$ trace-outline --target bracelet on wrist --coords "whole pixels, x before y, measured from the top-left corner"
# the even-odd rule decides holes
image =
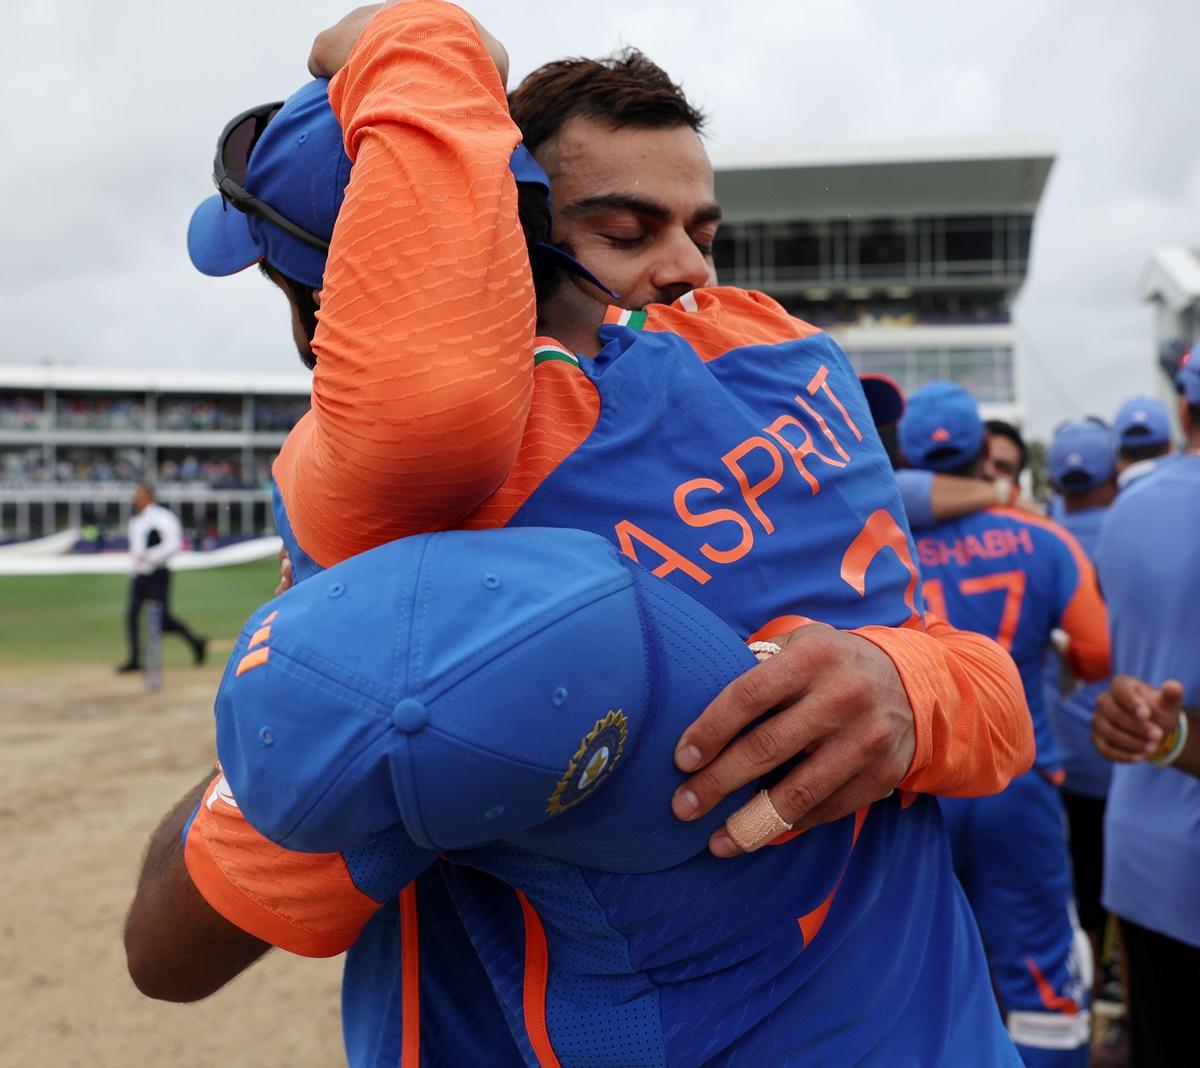
[[[1159,767],[1169,766],[1177,760],[1187,741],[1189,726],[1188,718],[1185,713],[1181,712],[1176,726],[1164,738],[1149,760],[1152,765]]]

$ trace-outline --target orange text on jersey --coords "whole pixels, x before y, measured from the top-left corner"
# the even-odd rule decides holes
[[[705,542],[699,552],[710,563],[725,565],[741,560],[753,550],[757,527],[766,535],[773,534],[776,526],[764,507],[763,498],[784,478],[789,462],[813,495],[820,493],[822,466],[841,469],[853,462],[842,441],[863,441],[862,433],[828,382],[828,368],[822,364],[802,392],[794,398],[799,413],[786,412],[721,456],[722,478],[732,477],[732,486],[716,477],[696,477],[680,483],[673,492],[673,506],[680,520],[689,527],[701,528],[727,525],[736,539],[723,546]],[[614,526],[621,552],[640,563],[638,546],[657,555],[661,561],[652,571],[658,578],[680,570],[703,586],[713,577],[706,567],[626,518]],[[704,507],[707,498],[724,495],[734,489],[745,512],[733,507]]]
[[[944,566],[952,562],[964,567],[973,559],[996,560],[1020,554],[1033,555],[1032,539],[1028,529],[991,528],[978,535],[969,535],[949,541],[938,538],[926,537],[917,539],[918,560],[923,567],[935,567]]]

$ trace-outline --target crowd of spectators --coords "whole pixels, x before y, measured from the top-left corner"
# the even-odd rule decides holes
[[[46,426],[44,405],[39,397],[21,394],[0,394],[0,429],[40,429]]]

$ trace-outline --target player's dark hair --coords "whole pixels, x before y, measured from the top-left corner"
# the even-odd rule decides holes
[[[980,464],[983,456],[982,449],[968,459],[947,470],[938,472],[959,477],[973,478],[979,475]],[[938,459],[936,450],[925,459]]]
[[[1140,462],[1144,460],[1156,458],[1170,451],[1170,441],[1136,445],[1124,445],[1119,449],[1119,454],[1122,459],[1132,463]]]
[[[687,100],[680,86],[636,48],[627,48],[602,59],[570,58],[548,63],[529,74],[509,96],[510,114],[522,133],[525,146],[536,154],[537,148],[556,135],[570,118],[577,117],[596,118],[616,128],[628,126],[667,128],[685,125],[700,134],[707,117]]]
[[[1023,437],[1017,427],[1005,421],[993,419],[986,422],[986,427],[990,435],[1004,437],[1013,443],[1018,449],[1019,460],[1018,475],[1026,468],[1028,460],[1028,450]]]

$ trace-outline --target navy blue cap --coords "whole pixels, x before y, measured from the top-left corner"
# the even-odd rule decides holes
[[[243,188],[291,221],[318,237],[330,240],[349,178],[352,165],[344,150],[342,131],[328,100],[328,80],[316,78],[294,93],[267,125],[251,153]],[[283,274],[317,290],[322,285],[327,253],[308,245],[260,217],[236,210],[218,194],[203,201],[194,212],[188,228],[188,252],[195,267],[208,276],[227,276],[264,260]],[[509,161],[517,182],[537,182],[549,190],[549,178],[522,144],[517,146]]]
[[[1115,436],[1107,426],[1092,420],[1077,420],[1063,425],[1056,433],[1048,449],[1046,459],[1049,476],[1059,491],[1068,494],[1087,492],[1108,481],[1115,472],[1117,447]]]
[[[671,793],[683,778],[671,761],[680,733],[730,680],[756,664],[754,657],[734,632],[700,604],[619,554],[605,538],[581,530],[516,528],[481,532],[447,532],[406,538],[348,560],[299,584],[255,614],[239,639],[216,701],[218,755],[225,775],[248,821],[267,837],[290,848],[320,852],[349,848],[400,824],[414,843],[428,850],[466,848],[525,833],[603,790],[606,800],[592,835],[562,842],[562,850],[585,850],[592,863],[619,862],[626,870],[653,869],[685,839],[698,852],[715,824],[703,829],[669,817]],[[651,813],[668,816],[655,836],[636,833]],[[607,823],[618,830],[602,841],[596,828]]]
[[[1144,446],[1166,444],[1170,439],[1170,423],[1167,411],[1161,401],[1149,396],[1142,395],[1131,398],[1121,405],[1114,419],[1114,427],[1121,448],[1136,448]]]
[[[904,415],[906,406],[903,393],[898,384],[888,376],[872,373],[864,373],[859,377],[875,426],[882,430],[896,425]]]
[[[1182,358],[1175,379],[1177,391],[1186,398],[1189,405],[1200,404],[1200,358],[1197,354],[1200,350],[1200,339],[1193,346]]]
[[[983,448],[985,428],[974,399],[961,385],[949,381],[936,381],[923,386],[908,397],[907,409],[899,425],[899,438],[902,451],[909,464],[917,468],[935,471],[951,470],[978,456]]]

